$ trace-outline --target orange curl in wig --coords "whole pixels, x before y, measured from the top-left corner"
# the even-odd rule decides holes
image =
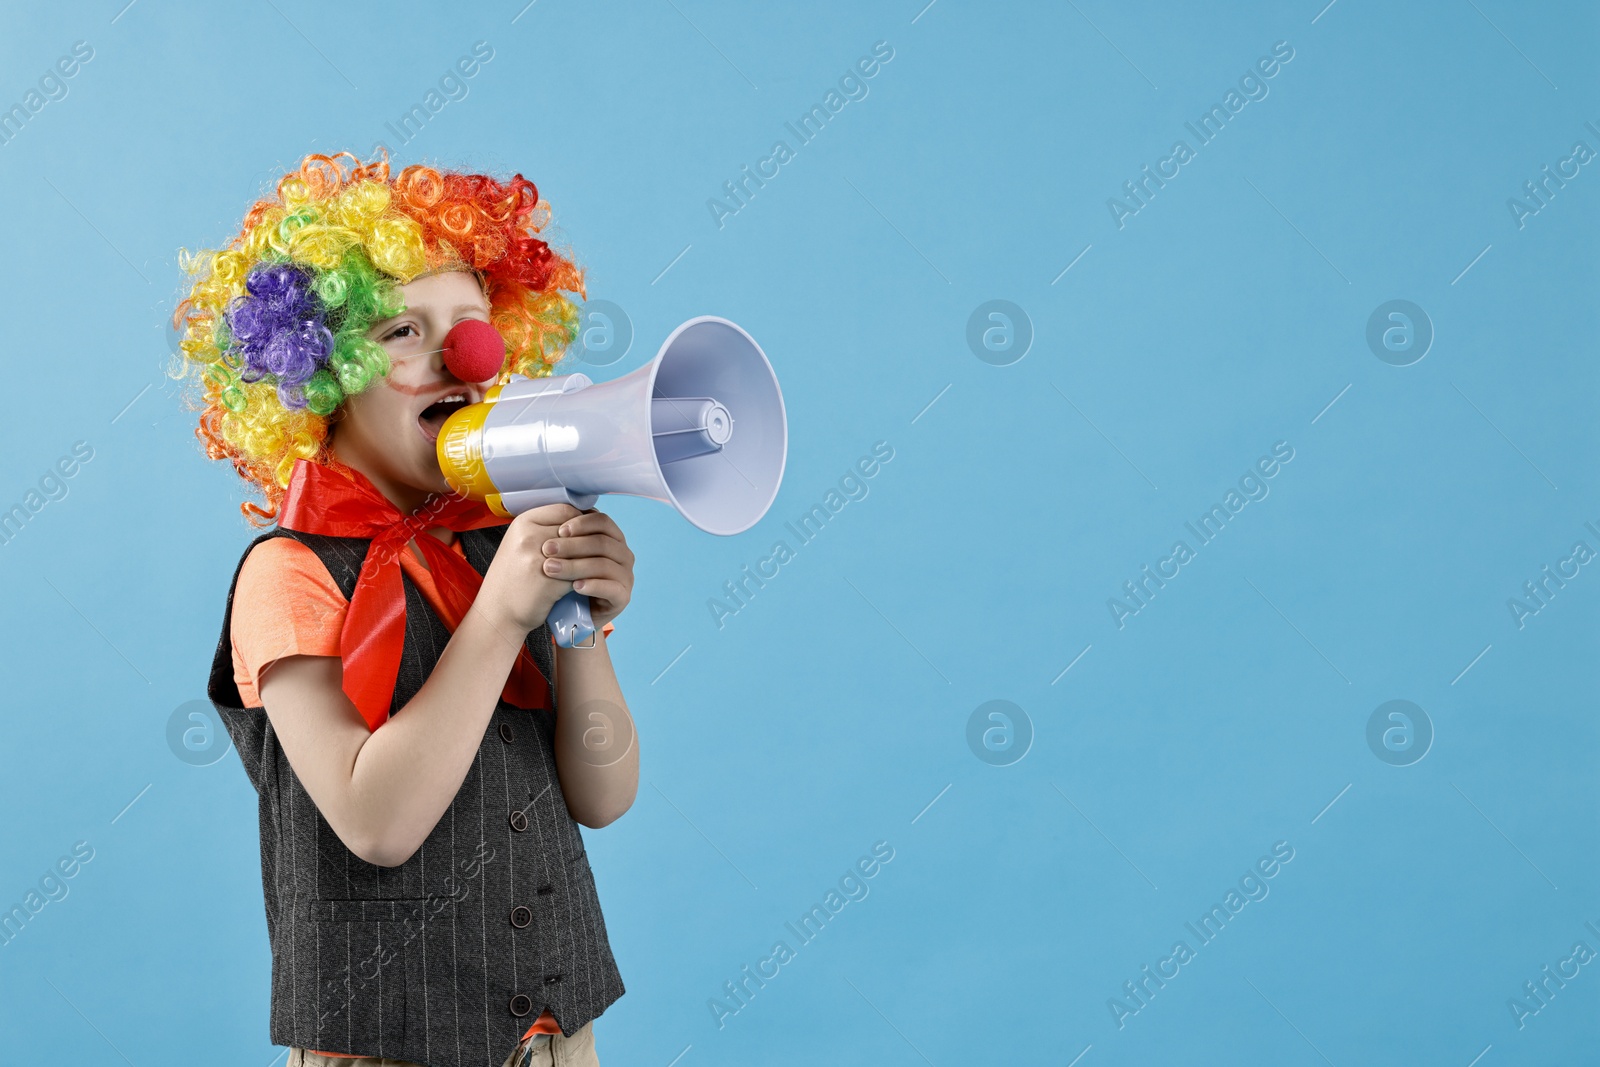
[[[199,438],[209,459],[225,459],[264,496],[264,506],[248,501],[240,508],[253,525],[267,525],[277,517],[296,459],[329,462],[328,428],[343,400],[368,388],[389,371],[386,352],[365,335],[370,325],[404,310],[398,287],[425,273],[450,269],[473,270],[484,284],[492,322],[508,343],[505,375],[547,376],[578,334],[579,309],[564,293],[586,297],[582,269],[537,236],[550,222],[549,206],[521,173],[505,180],[412,164],[391,179],[387,154],[364,164],[349,153],[308,156],[276,182],[273,196],[256,201],[224,249],[180,252],[181,268],[195,279],[175,310],[171,323],[182,332],[173,376],[198,378]]]

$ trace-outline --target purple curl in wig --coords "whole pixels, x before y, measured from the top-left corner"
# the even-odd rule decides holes
[[[286,408],[298,409],[306,406],[303,384],[326,362],[333,348],[333,334],[325,325],[323,309],[312,288],[313,274],[307,270],[284,263],[262,263],[252,270],[245,281],[249,296],[236,297],[225,312],[233,348],[241,362],[240,379],[251,383],[271,376],[277,385],[279,400]]]

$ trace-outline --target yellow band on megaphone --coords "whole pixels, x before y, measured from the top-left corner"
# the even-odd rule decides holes
[[[468,406],[450,415],[439,431],[436,441],[436,453],[441,470],[447,482],[453,490],[473,499],[484,500],[492,499],[490,506],[498,514],[506,514],[498,505],[498,491],[488,474],[482,455],[483,431],[486,419],[493,407],[493,403],[486,402]]]

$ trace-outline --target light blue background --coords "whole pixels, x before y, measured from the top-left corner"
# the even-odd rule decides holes
[[[596,1023],[601,1061],[616,1064],[996,1063],[1575,1064],[1597,1056],[1600,964],[1589,964],[1519,1030],[1506,1003],[1581,940],[1600,952],[1595,693],[1600,564],[1588,565],[1519,630],[1506,602],[1600,523],[1594,423],[1597,164],[1590,164],[1519,230],[1505,203],[1600,124],[1592,5],[1509,3],[974,4],[519,3],[334,7],[290,0],[234,5],[119,1],[10,12],[0,54],[5,107],[80,39],[95,56],[0,152],[10,404],[0,427],[0,507],[11,507],[79,439],[95,456],[0,553],[4,763],[0,905],[10,907],[79,839],[96,855],[0,954],[0,1060],[89,1063],[273,1063],[254,795],[232,752],[210,767],[180,762],[165,742],[172,710],[202,696],[228,579],[247,538],[237,477],[201,456],[165,367],[178,247],[216,247],[258,194],[307,152],[390,146],[394,160],[525,173],[548,199],[598,298],[626,308],[637,340],[599,379],[643,365],[672,326],[698,313],[729,316],[762,342],[785,391],[791,444],[782,491],[764,521],[736,538],[707,537],[659,503],[605,498],[638,554],[637,589],[610,647],[642,735],[642,788],[627,817],[586,837],[627,993]],[[1280,440],[1295,459],[1122,630],[1105,604]],[[869,888],[720,1029],[708,1004],[878,840],[896,850]],[[1256,901],[1119,1030],[1106,1002],[1170,947],[1276,841],[1296,852]],[[719,230],[706,204],[880,40],[895,57],[753,200]],[[1280,40],[1295,58],[1121,230],[1105,205]],[[721,630],[706,605],[881,440],[895,457]],[[1391,298],[1421,304],[1437,331],[1425,359],[1396,368],[1366,347],[1367,316]],[[1366,745],[1367,717],[1391,698],[1419,703],[1438,734],[1420,763],[1386,765]],[[990,298],[1020,304],[1037,334],[1021,361],[994,367],[967,348],[967,318]],[[968,716],[995,698],[1019,705],[1035,734],[1021,762],[991,767],[968,750]],[[480,39],[495,56],[408,144],[385,131]]]

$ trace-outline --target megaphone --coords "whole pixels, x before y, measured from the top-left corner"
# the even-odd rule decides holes
[[[567,503],[581,510],[591,508],[601,493],[624,493],[668,503],[701,531],[730,536],[750,528],[767,512],[778,491],[786,459],[786,417],[776,375],[757,342],[737,324],[716,316],[701,316],[682,323],[666,339],[653,361],[621,377],[598,385],[581,372],[533,379],[519,375],[488,390],[483,402],[462,408],[448,418],[435,438],[441,471],[452,488],[508,518],[547,503]],[[593,647],[596,640],[587,597],[571,590],[554,605],[546,622],[559,647]]]

